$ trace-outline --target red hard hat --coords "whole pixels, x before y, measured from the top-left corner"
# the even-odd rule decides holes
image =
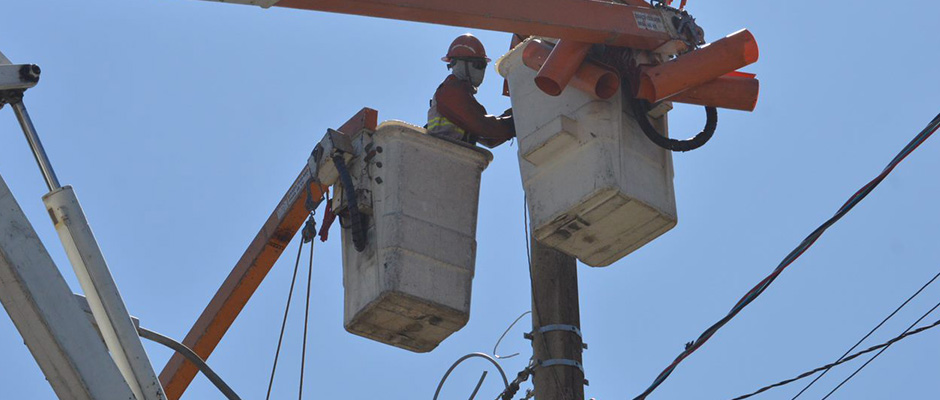
[[[484,58],[487,62],[492,61],[486,56],[484,46],[476,37],[471,34],[467,33],[456,38],[451,44],[445,57],[443,57],[441,61],[450,62],[455,58]]]

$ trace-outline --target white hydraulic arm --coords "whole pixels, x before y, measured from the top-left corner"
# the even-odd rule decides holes
[[[38,82],[40,70],[36,65],[11,65],[6,57],[0,56],[0,105],[9,104],[15,113],[50,191],[43,199],[86,297],[100,333],[118,369],[137,400],[162,400],[166,397],[140,340],[136,327],[133,323],[75,193],[70,186],[61,187],[22,100],[24,91]]]

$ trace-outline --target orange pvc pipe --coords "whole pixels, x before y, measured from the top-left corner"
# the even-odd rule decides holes
[[[590,43],[579,42],[568,40],[559,40],[542,66],[538,71],[535,81],[536,86],[547,94],[553,96],[559,96],[567,86],[585,59],[591,47]]]
[[[570,81],[570,85],[578,89],[593,95],[601,99],[607,99],[616,94],[620,87],[620,78],[617,72],[609,68],[588,60],[581,64]],[[528,44],[523,52],[523,63],[532,70],[539,71],[545,63],[552,51],[552,47],[542,42],[534,41]]]
[[[636,97],[653,102],[659,101],[694,87],[699,86],[757,61],[759,54],[758,46],[754,37],[748,30],[741,30],[697,50],[680,56],[674,60],[660,65],[642,68],[638,86],[635,93]]]
[[[728,74],[699,86],[694,87],[667,99],[669,101],[745,111],[753,111],[756,107],[759,95],[759,81],[749,74],[735,73],[737,74]]]

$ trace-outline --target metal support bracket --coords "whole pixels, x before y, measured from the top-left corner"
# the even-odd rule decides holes
[[[579,369],[584,374],[584,369],[581,363],[577,361],[568,359],[550,359],[548,360],[539,360],[538,362],[540,367],[549,367],[559,365],[575,367]]]
[[[580,330],[577,326],[564,324],[553,324],[551,325],[547,325],[539,328],[537,332],[545,334],[543,333],[554,331],[565,331],[574,333],[583,340],[583,336]]]
[[[586,350],[588,348],[587,344],[583,342],[583,336],[581,330],[577,326],[566,324],[549,324],[536,329],[539,334],[543,334],[549,332],[558,332],[556,331],[568,332],[576,334],[582,342],[581,348]],[[581,363],[575,360],[567,359],[550,359],[548,360],[536,360],[539,367],[547,367],[559,365],[578,368],[584,376],[585,372],[583,366]],[[527,333],[523,336],[529,340],[533,339],[533,333]],[[584,384],[589,386],[589,381],[584,378]]]
[[[583,343],[583,336],[581,330],[577,326],[565,324],[551,324],[544,326],[540,327],[537,331],[539,334],[543,334],[547,332],[559,331],[570,332],[576,334],[582,342],[582,348],[586,350],[588,347],[587,343]],[[524,338],[529,340],[533,340],[533,333],[524,333]]]

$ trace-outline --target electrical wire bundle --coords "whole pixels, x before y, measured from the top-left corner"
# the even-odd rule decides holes
[[[894,168],[940,128],[940,115],[937,115],[914,139],[897,154],[881,173],[860,189],[828,220],[810,234],[792,251],[787,255],[771,273],[743,296],[732,308],[727,315],[704,331],[697,339],[686,344],[684,351],[678,355],[672,363],[660,373],[650,386],[633,400],[643,400],[659,386],[675,369],[682,361],[698,349],[718,331],[768,288],[771,283],[790,265],[814,244],[826,230],[837,222],[858,204],[894,170]]]

